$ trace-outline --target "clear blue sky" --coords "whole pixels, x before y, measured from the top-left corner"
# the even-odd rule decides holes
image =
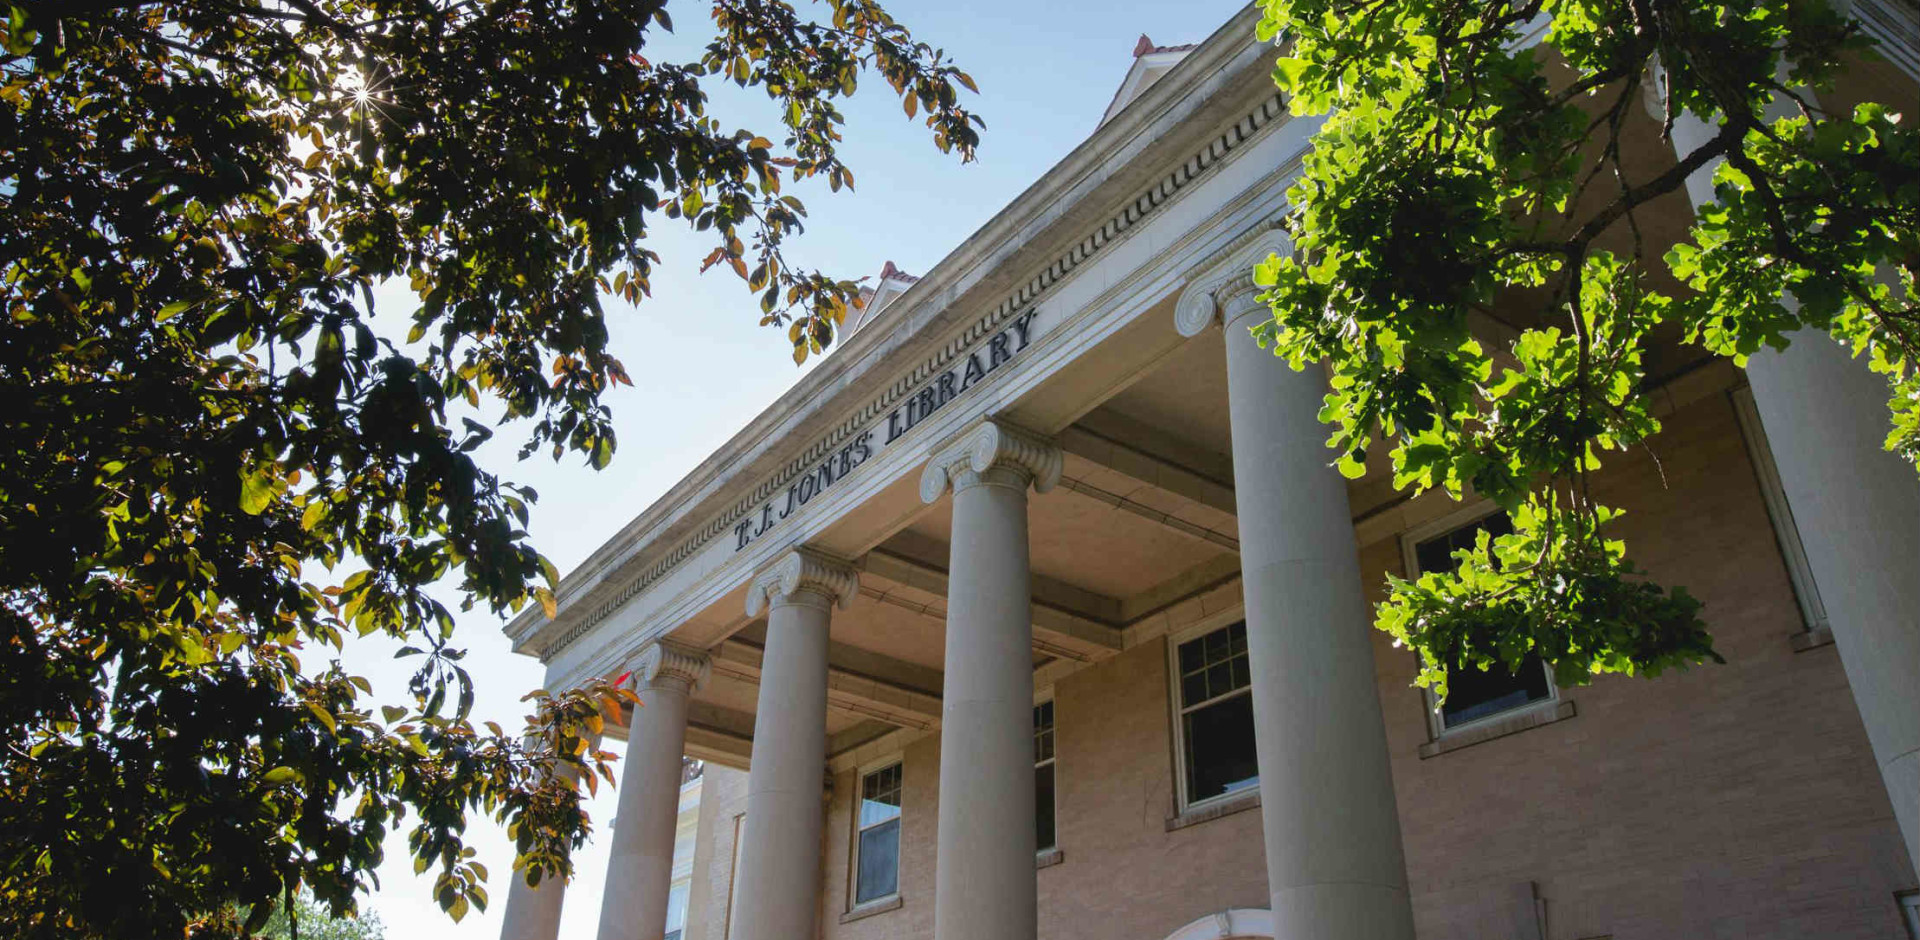
[[[810,211],[809,229],[789,254],[792,260],[843,277],[874,276],[888,259],[910,273],[924,273],[1090,134],[1132,61],[1131,51],[1142,32],[1161,44],[1196,42],[1211,34],[1243,5],[1229,0],[1066,2],[1003,0],[939,3],[894,0],[887,8],[921,39],[946,50],[976,79],[981,92],[967,103],[987,120],[977,162],[964,166],[937,151],[920,120],[908,120],[885,82],[872,75],[849,106],[844,155],[857,176],[856,192],[830,195],[822,187],[798,189]],[[649,301],[610,312],[614,345],[635,383],[611,395],[621,445],[611,467],[596,473],[576,459],[513,461],[518,433],[504,428],[487,453],[490,468],[541,493],[530,527],[538,548],[566,572],[663,493],[800,378],[783,331],[757,327],[758,307],[741,282],[721,266],[700,277],[694,270],[711,245],[662,218],[652,247],[663,256]],[[503,831],[488,820],[474,819],[468,834],[491,873],[491,908],[455,926],[431,902],[431,876],[412,876],[403,830],[389,840],[381,890],[364,906],[380,913],[392,940],[444,937],[497,938],[513,854]],[[510,653],[498,618],[478,609],[462,616],[458,638],[478,687],[474,718],[517,728],[525,711],[519,697],[541,682],[539,662]],[[612,792],[603,789],[592,810],[599,833],[582,855],[565,906],[562,937],[579,940],[594,936],[605,867]],[[371,679],[386,702],[403,694],[407,667],[390,659],[395,643],[349,642],[347,668]],[[713,115],[779,139],[763,95],[726,87],[714,91]],[[645,50],[655,60],[691,58],[707,39],[703,5],[670,4],[680,35]]]

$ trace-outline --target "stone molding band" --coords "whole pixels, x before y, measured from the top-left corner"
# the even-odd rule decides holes
[[[662,641],[651,644],[637,658],[632,669],[632,682],[636,690],[662,689],[692,693],[704,685],[711,672],[711,660],[705,653],[675,644]]]
[[[994,468],[1014,469],[1030,477],[1036,492],[1047,492],[1060,481],[1064,462],[1062,451],[1050,440],[988,417],[932,456],[923,472],[920,485],[920,494],[924,503],[934,503],[950,488],[959,489],[979,480],[974,479]]]
[[[758,616],[771,606],[779,604],[804,592],[818,593],[843,609],[847,609],[858,594],[858,573],[850,564],[804,548],[796,548],[781,557],[755,577],[749,584],[745,610],[749,616]]]

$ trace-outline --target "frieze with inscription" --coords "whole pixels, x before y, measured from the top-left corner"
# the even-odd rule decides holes
[[[851,474],[887,446],[909,433],[913,427],[972,389],[1030,345],[1032,325],[1039,311],[1031,310],[1011,320],[1009,327],[994,334],[951,368],[931,378],[886,417],[883,430],[878,422],[851,438],[849,442],[789,484],[785,491],[763,504],[734,527],[736,553],[778,526],[781,522]]]

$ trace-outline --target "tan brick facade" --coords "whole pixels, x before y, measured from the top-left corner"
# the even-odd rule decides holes
[[[1603,498],[1630,511],[1618,527],[1640,565],[1702,598],[1726,664],[1648,679],[1613,677],[1561,693],[1577,712],[1569,719],[1422,759],[1429,734],[1411,657],[1377,636],[1376,659],[1420,937],[1501,940],[1539,937],[1535,912],[1544,909],[1546,940],[1693,938],[1899,938],[1905,936],[1894,894],[1917,886],[1840,665],[1831,645],[1796,653],[1791,640],[1803,628],[1730,401],[1715,393],[1669,416],[1652,452],[1615,456],[1602,478]],[[1264,908],[1267,892],[1258,807],[1176,829],[1165,638],[1157,637],[1055,682],[1060,863],[1039,870],[1040,936],[1049,940],[1157,940],[1198,917],[1228,908]],[[905,745],[900,906],[846,922],[856,773],[835,776],[828,805],[819,934],[825,940],[931,937],[939,743],[933,734]],[[737,816],[745,806],[745,774],[714,767],[707,784],[688,933],[689,940],[723,940]],[[1361,549],[1370,590],[1402,563],[1397,538]]]

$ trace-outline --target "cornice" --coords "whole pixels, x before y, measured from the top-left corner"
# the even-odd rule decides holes
[[[582,584],[572,592],[563,582],[562,610],[557,622],[541,623],[537,609],[524,612],[507,626],[516,643],[547,660],[680,565],[819,460],[934,378],[950,363],[1035,304],[1043,293],[1132,231],[1287,112],[1277,92],[1263,98],[1167,172],[1091,227],[983,314],[870,399],[748,491],[743,490],[699,528],[666,544],[672,545],[619,587],[611,586],[617,570],[627,565],[620,555],[651,543],[685,519],[687,505],[712,502],[723,471],[747,461],[746,446],[776,436],[775,427],[796,419],[787,402],[810,402],[847,383],[849,370],[892,354],[880,344],[910,342],[901,331],[930,325],[902,316],[892,324],[869,324],[779,404],[762,415],[595,554],[569,580]],[[1139,135],[1176,102],[1199,92],[1193,85],[1247,52],[1247,43],[1222,40],[1249,14],[1241,14],[1061,163],[1087,163],[1087,156],[1124,149],[1120,143]],[[1019,215],[1009,207],[890,305],[890,310],[914,314],[962,289],[955,281],[971,263],[993,266],[1003,259],[980,258],[993,238],[1017,236]],[[1088,171],[1082,170],[1063,180],[1049,172],[1013,205],[1043,204],[1049,192],[1083,186]]]

